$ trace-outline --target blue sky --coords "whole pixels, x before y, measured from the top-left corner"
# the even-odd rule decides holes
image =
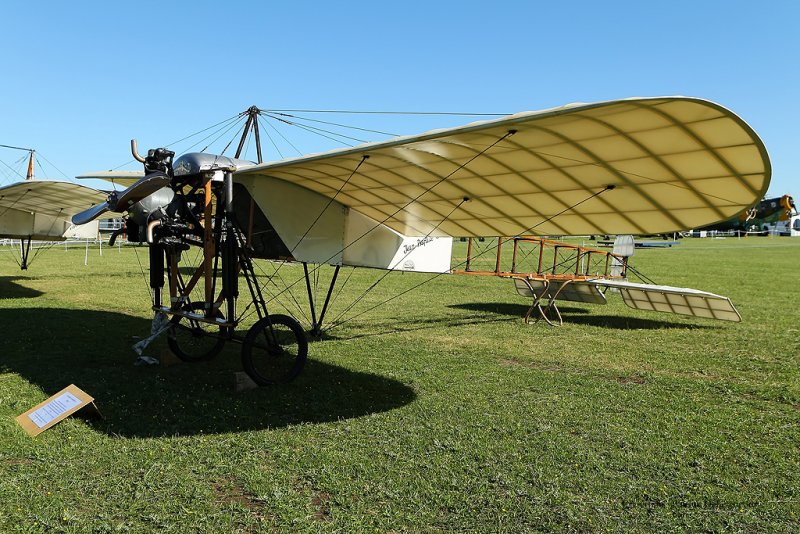
[[[48,160],[41,163],[48,178],[57,179],[121,165],[129,160],[128,141],[135,136],[143,147],[162,146],[234,115],[254,104],[262,108],[445,111],[504,113],[635,96],[686,95],[711,99],[735,111],[759,133],[769,150],[774,170],[769,194],[791,194],[800,200],[800,114],[797,104],[800,75],[800,2],[415,2],[201,2],[44,2],[40,5],[12,0],[3,3],[2,60],[3,82],[0,86],[0,143],[34,148]],[[475,120],[463,117],[327,116],[321,118],[403,135]],[[303,153],[341,147],[325,138],[284,132]],[[0,149],[0,160],[17,169],[20,154]],[[12,179],[6,166],[0,166],[0,184]],[[265,160],[281,156],[269,149]]]

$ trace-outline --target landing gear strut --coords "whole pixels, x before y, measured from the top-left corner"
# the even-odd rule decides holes
[[[312,319],[312,327],[308,334],[313,338],[319,339],[322,335],[322,325],[340,269],[341,265],[336,265],[319,318],[317,320],[311,286],[310,275],[307,263],[303,262],[304,271],[311,315]]]
[[[31,236],[20,239],[20,244],[21,262],[20,264],[21,270],[27,270],[28,264],[28,260],[31,244]]]

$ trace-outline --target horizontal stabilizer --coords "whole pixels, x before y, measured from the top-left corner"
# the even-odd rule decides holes
[[[636,283],[612,280],[592,280],[591,283],[597,286],[614,288],[619,290],[626,304],[633,309],[656,311],[679,314],[712,319],[741,322],[741,317],[729,298],[722,296],[694,289]]]
[[[606,297],[599,291],[595,285],[580,281],[569,281],[526,279],[514,278],[515,287],[517,291],[521,296],[535,298],[539,296],[542,292],[547,291],[547,294],[543,295],[544,298],[549,298],[555,295],[555,300],[560,300],[593,304],[606,304]]]

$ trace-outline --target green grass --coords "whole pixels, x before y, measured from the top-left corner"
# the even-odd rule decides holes
[[[0,531],[238,531],[281,530],[341,531],[720,530],[798,531],[800,522],[800,355],[798,314],[800,241],[787,238],[689,239],[673,249],[637,251],[632,264],[659,283],[698,288],[730,296],[744,319],[740,325],[630,310],[615,296],[604,307],[564,303],[564,328],[522,323],[527,304],[505,279],[445,275],[331,331],[325,340],[311,344],[307,368],[291,385],[234,393],[233,373],[240,369],[238,346],[232,345],[214,362],[163,367],[134,367],[133,336],[149,332],[148,292],[133,248],[92,250],[84,267],[84,250],[55,248],[37,257],[29,271],[18,272],[8,247],[0,247],[0,322],[3,326],[0,359]],[[27,436],[13,418],[72,382],[96,398],[104,420],[68,419],[34,439]],[[391,274],[347,315],[352,315],[425,279],[425,275]],[[382,273],[357,269],[328,316],[333,318]],[[299,267],[287,265],[279,272],[286,282],[301,276]],[[162,339],[148,352],[158,357],[165,344]],[[304,286],[293,291],[302,303]],[[285,307],[299,315],[290,298]]]

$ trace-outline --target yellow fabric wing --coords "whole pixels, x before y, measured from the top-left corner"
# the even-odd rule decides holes
[[[525,234],[649,234],[689,229],[727,219],[758,201],[767,189],[772,169],[763,142],[745,122],[729,110],[706,100],[684,97],[632,98],[593,104],[578,104],[537,112],[526,112],[498,119],[289,160],[253,166],[239,171],[237,175],[264,175],[289,182],[322,194],[405,235],[502,236]]]

